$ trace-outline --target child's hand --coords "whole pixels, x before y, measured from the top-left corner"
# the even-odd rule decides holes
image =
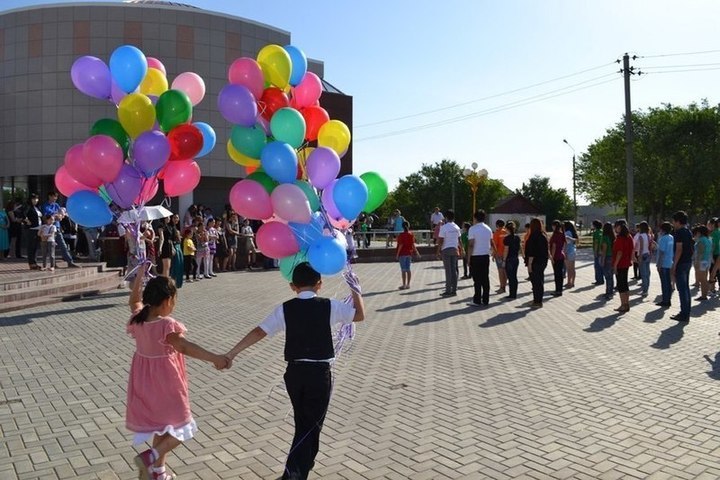
[[[227,358],[223,356],[217,355],[213,361],[214,366],[218,370],[222,370],[228,368],[231,361]]]

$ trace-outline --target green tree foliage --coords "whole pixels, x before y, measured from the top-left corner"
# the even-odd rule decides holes
[[[550,184],[550,179],[546,177],[535,176],[516,191],[539,207],[546,216],[547,224],[551,224],[552,220],[567,220],[573,218],[573,204],[565,189],[560,188],[554,189]]]
[[[452,207],[454,185],[456,222],[470,221],[472,206],[472,195],[470,186],[464,181],[463,168],[452,160],[445,159],[432,165],[423,165],[419,172],[414,173],[400,180],[398,187],[390,193],[384,204],[375,212],[381,219],[381,227],[395,208],[399,209],[414,229],[429,229],[429,219],[434,207],[438,206],[443,211]],[[511,192],[501,181],[488,178],[477,189],[477,207],[490,211],[499,201]]]
[[[687,107],[667,105],[633,113],[634,141],[634,199],[637,212],[654,222],[667,218],[678,209],[687,210],[693,217],[703,220],[708,216],[716,213],[720,200],[720,186],[716,180],[720,174],[720,114],[717,108],[709,106],[704,100],[700,105],[692,104]],[[626,205],[626,164],[623,123],[618,123],[587,149],[587,153],[580,156],[578,164],[578,187],[593,203]]]

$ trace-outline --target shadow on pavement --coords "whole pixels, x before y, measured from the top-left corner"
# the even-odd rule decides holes
[[[365,298],[370,297],[396,292],[400,292],[402,290],[398,289],[394,289],[396,290],[377,291],[375,292],[363,293],[363,297]]]
[[[452,310],[446,311],[420,318],[404,323],[405,326],[416,326],[425,323],[431,323],[440,321],[457,316],[466,314],[473,309],[471,307],[467,307],[463,309]]]
[[[665,313],[666,309],[661,307],[660,307],[655,310],[648,312],[645,316],[644,322],[647,323],[654,323],[657,321],[662,319]]]
[[[59,311],[52,311],[37,313],[23,314],[1,318],[0,319],[0,327],[8,327],[28,324],[40,319],[56,315],[59,313],[68,314],[95,311],[109,309],[118,306],[114,304],[104,304],[102,305],[93,305],[78,307],[71,309]]]
[[[584,329],[585,332],[593,333],[602,331],[613,326],[620,318],[621,314],[619,312],[603,317],[599,317],[594,320],[591,325]]]
[[[399,310],[407,308],[410,308],[427,303],[433,302],[443,297],[438,297],[436,300],[435,298],[422,300],[412,301],[405,301],[398,304],[385,307],[376,310],[376,312],[386,312],[395,310]]]
[[[704,355],[704,358],[707,360],[711,367],[711,370],[706,373],[709,377],[716,380],[720,380],[720,352],[717,352],[714,357],[714,361],[709,355]]]
[[[577,288],[573,288],[568,291],[571,293],[579,293],[595,289],[596,288],[601,287],[598,285],[593,284]]]
[[[684,329],[688,324],[685,322],[678,322],[678,323],[662,331],[659,337],[655,343],[650,346],[659,349],[669,349],[671,345],[679,342],[684,337]]]
[[[593,302],[581,306],[575,311],[583,313],[601,308],[606,305],[607,301],[606,302],[603,297],[603,299],[601,300],[597,300]]]
[[[484,323],[479,325],[480,328],[486,328],[493,327],[509,323],[524,317],[527,315],[529,310],[525,310],[520,312],[504,313],[500,314],[488,320]]]

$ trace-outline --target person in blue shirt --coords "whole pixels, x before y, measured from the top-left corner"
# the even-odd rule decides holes
[[[672,231],[672,225],[668,222],[664,222],[660,227],[661,236],[658,240],[657,253],[657,267],[661,283],[662,300],[656,305],[666,308],[671,306],[671,296],[672,292],[671,277],[671,270],[673,265],[674,253],[675,249],[674,244],[674,238],[671,233]]]
[[[69,268],[79,268],[79,265],[75,263],[64,240],[60,224],[65,215],[64,211],[57,202],[58,196],[57,192],[52,191],[47,194],[47,202],[42,206],[42,215],[49,215],[53,216],[55,220],[54,224],[56,228],[55,239],[56,245],[60,248],[62,257],[67,263]]]

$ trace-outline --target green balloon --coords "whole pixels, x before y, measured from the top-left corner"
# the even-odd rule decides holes
[[[287,143],[297,150],[303,143],[306,132],[306,124],[302,114],[293,108],[287,107],[277,110],[273,115],[270,122],[270,128],[272,135],[276,140]]]
[[[319,210],[320,206],[320,200],[317,194],[314,189],[309,182],[301,180],[296,180],[294,183],[302,189],[308,199],[312,212]]]
[[[192,104],[187,94],[178,90],[168,90],[161,94],[155,107],[156,111],[157,120],[162,130],[167,133],[178,125],[188,122],[192,115]]]
[[[266,173],[262,171],[256,171],[246,177],[248,179],[253,180],[259,183],[266,189],[268,193],[271,193],[274,188],[279,184],[274,180]]]
[[[107,204],[108,204],[112,203],[112,198],[111,198],[103,185],[101,185],[98,190],[98,191],[100,195]]]
[[[299,251],[298,253],[283,258],[279,260],[279,268],[283,278],[289,282],[292,282],[292,275],[295,267],[301,263],[308,261],[306,251]]]
[[[364,212],[370,213],[376,210],[385,200],[388,194],[388,186],[386,181],[376,172],[367,172],[359,176],[366,185],[368,190],[368,199],[363,209]]]
[[[251,127],[244,127],[236,124],[231,131],[231,143],[236,150],[250,158],[260,159],[262,150],[267,145],[267,138],[263,129],[258,125]]]
[[[109,136],[116,140],[123,150],[124,157],[127,158],[130,145],[130,138],[122,126],[117,120],[106,118],[98,120],[91,128],[90,133],[91,136],[100,135],[104,135]]]

